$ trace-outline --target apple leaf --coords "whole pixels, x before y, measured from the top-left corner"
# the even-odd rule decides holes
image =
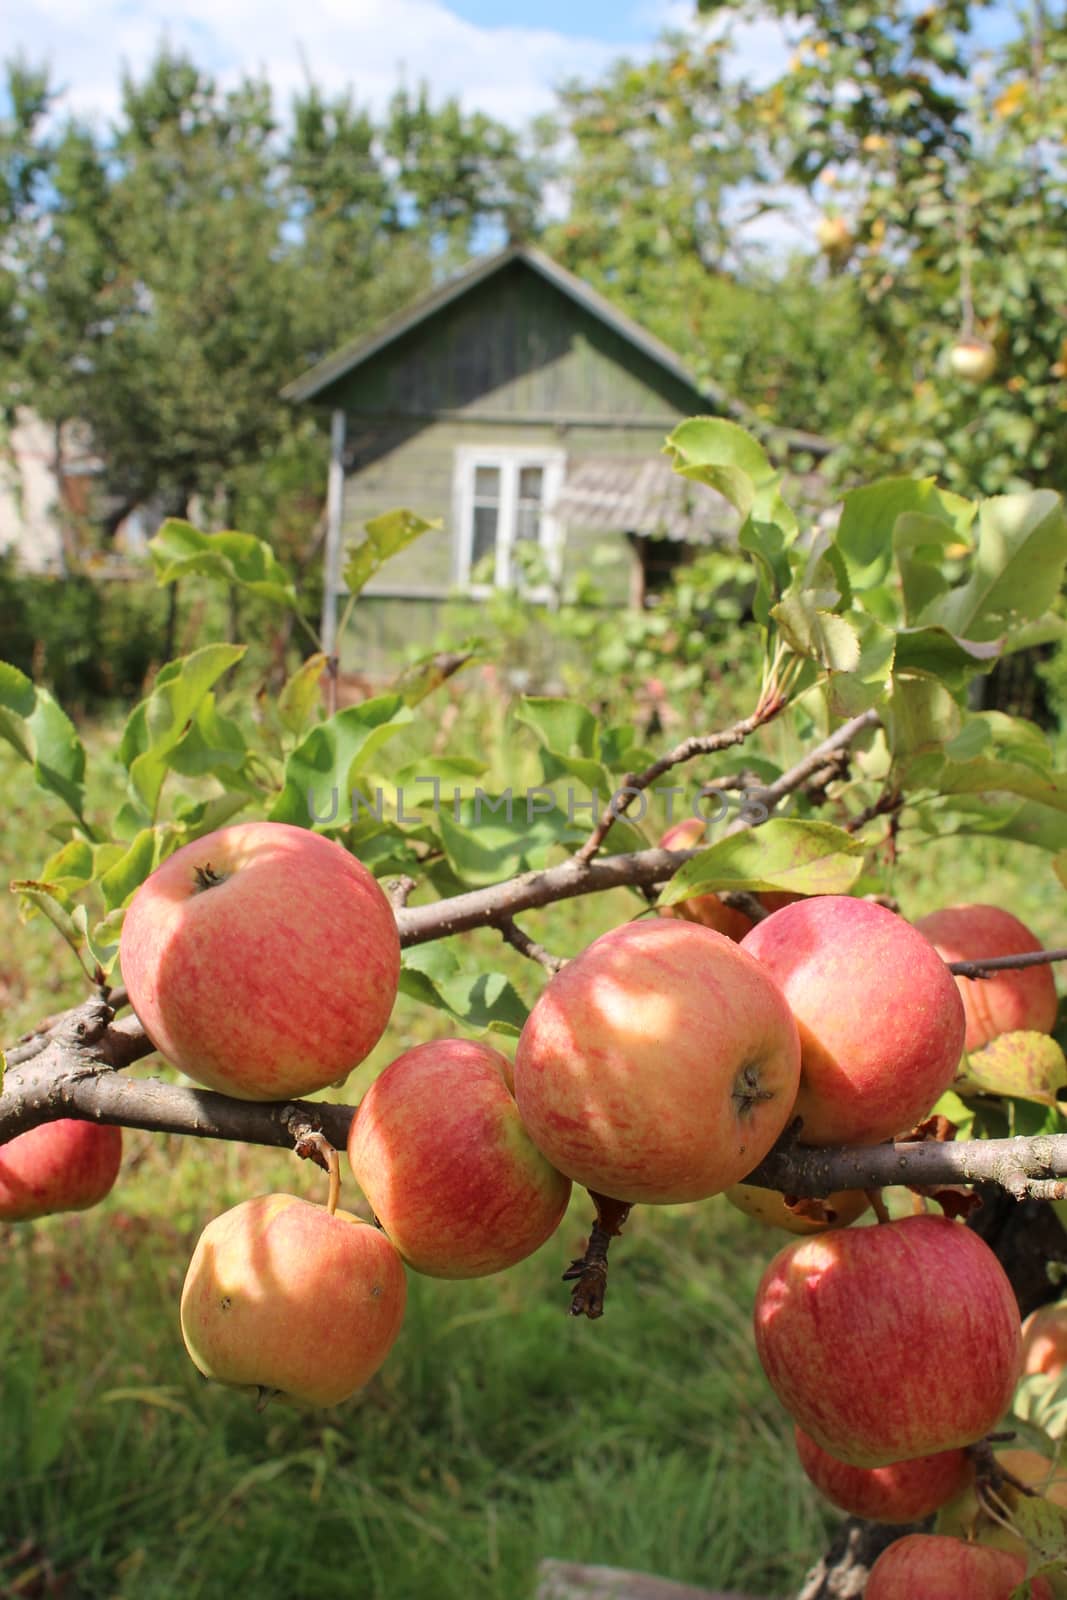
[[[1036,1575],[1046,1564],[1061,1571],[1067,1556],[1067,1510],[1041,1495],[1031,1496],[1018,1495],[1011,1513],[1011,1520],[1015,1530],[1027,1543],[1029,1554],[1030,1577]]]
[[[495,1031],[513,1035],[520,1033],[528,1015],[528,1009],[511,983],[500,974],[462,968],[454,953],[443,944],[437,943],[408,949],[403,954],[399,989],[410,997],[441,1010],[474,1031]]]
[[[300,826],[344,826],[351,818],[351,798],[356,776],[365,769],[378,750],[412,719],[412,713],[398,695],[384,695],[352,706],[315,725],[290,754],[286,762],[283,788],[269,813],[270,820],[287,822]]]
[[[248,746],[240,726],[232,719],[219,712],[214,692],[209,691],[203,698],[184,733],[167,756],[167,767],[189,777],[214,776],[224,787],[241,790],[248,794],[257,794],[260,790],[247,771]]]
[[[1059,495],[1049,489],[1000,496],[983,502],[979,512],[979,540],[967,580],[928,606],[920,621],[943,624],[951,633],[971,639],[990,639],[1009,632],[1019,620],[1037,620],[1052,606],[1058,596],[1067,557],[1067,521]]]
[[[250,534],[231,531],[206,534],[185,520],[172,518],[166,520],[148,544],[158,584],[165,585],[192,574],[233,584],[271,602],[296,609],[299,600],[290,578],[267,543]]]
[[[106,906],[109,912],[124,906],[138,887],[160,863],[185,841],[185,830],[168,823],[159,826],[143,829],[138,833],[123,854],[101,875],[100,886]]]
[[[1067,1086],[1067,1060],[1059,1044],[1047,1034],[1034,1031],[1018,1031],[1001,1034],[981,1049],[970,1052],[965,1058],[953,1086],[960,1095],[991,1094],[1022,1099],[1053,1107],[1057,1106],[1057,1090]]]
[[[319,684],[328,659],[323,652],[315,652],[290,676],[279,693],[276,704],[277,714],[284,728],[295,736],[303,733],[321,699]]]
[[[564,813],[547,788],[512,793],[510,789],[498,795],[480,794],[459,804],[459,821],[453,808],[440,810],[437,821],[448,862],[462,886],[477,887],[500,881],[520,872],[543,866],[550,850],[561,843],[578,840],[584,830]]]
[[[59,797],[88,832],[83,814],[85,759],[84,749],[71,721],[46,689],[40,687],[9,662],[0,661],[0,734],[32,768],[37,786]]]
[[[72,922],[83,943],[95,970],[94,977],[108,978],[118,958],[122,913],[112,913],[90,929],[88,918],[88,908],[84,904],[76,906],[72,914]]]
[[[185,737],[204,700],[217,681],[244,656],[246,646],[209,645],[167,665],[159,672],[151,694],[134,709],[125,726],[117,754],[129,771],[132,792],[144,808],[147,822],[153,821],[172,754]]]
[[[820,608],[810,592],[792,590],[770,609],[770,616],[777,622],[782,638],[793,651],[834,672],[853,673],[859,667],[861,655],[859,634],[850,620],[830,610]]]
[[[482,642],[468,639],[455,650],[449,651],[436,650],[423,655],[406,665],[389,683],[389,691],[400,694],[405,704],[415,706],[432,693],[443,683],[468,667],[486,653]]]
[[[1014,1416],[1031,1424],[1052,1440],[1061,1440],[1067,1436],[1067,1376],[1061,1373],[1035,1373],[1026,1375],[1021,1379],[1017,1388],[1012,1409]],[[1063,1470],[1067,1473],[1067,1461]]]
[[[774,818],[758,828],[747,829],[720,840],[682,866],[659,895],[661,905],[673,905],[693,895],[722,890],[766,891],[789,890],[804,894],[847,894],[861,874],[866,846],[843,830],[828,823]]]
[[[781,496],[779,485],[781,475],[772,465],[759,442],[737,424],[721,418],[697,417],[684,422],[674,429],[665,442],[664,453],[671,456],[674,470],[682,476],[710,487],[729,501],[744,519],[774,525],[790,538],[798,531],[796,517]]]
[[[578,702],[556,697],[541,697],[527,696],[520,699],[514,714],[516,720],[532,728],[545,747],[563,756],[582,756],[595,759],[599,753],[598,726],[596,717],[584,706]]]
[[[86,947],[85,935],[76,925],[71,914],[52,891],[55,886],[35,880],[13,880],[10,885],[11,891],[19,896],[27,910],[31,908],[41,911],[58,931],[75,955],[86,974],[92,979],[93,975],[84,958]]]
[[[843,497],[841,518],[835,540],[845,560],[853,588],[865,590],[883,584],[889,574],[894,554],[895,532],[898,519],[912,512],[943,524],[958,541],[965,541],[976,510],[971,503],[937,486],[933,478],[919,479],[896,477],[884,479],[849,492]],[[901,541],[902,548],[907,551],[909,542],[906,532]],[[925,528],[926,543],[932,538],[930,529]]]
[[[364,523],[365,538],[360,544],[350,547],[343,573],[343,580],[350,596],[358,595],[386,561],[426,532],[442,527],[441,519],[427,520],[406,509],[388,511]]]

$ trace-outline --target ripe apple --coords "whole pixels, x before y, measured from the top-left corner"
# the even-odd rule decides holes
[[[874,1468],[855,1467],[836,1459],[797,1426],[794,1436],[801,1465],[807,1476],[830,1502],[848,1514],[872,1521],[901,1524],[921,1520],[942,1507],[973,1479],[973,1466],[965,1450],[957,1449]]]
[[[371,874],[340,845],[306,829],[270,822],[252,822],[221,829],[176,851],[139,887],[126,913],[120,947],[122,973],[135,1012],[162,1055],[199,1083],[244,1099],[279,1099],[310,1093],[338,1081],[365,1058],[384,1031],[398,990],[399,940],[391,906]]]
[[[965,1049],[973,1052],[1003,1033],[1028,1030],[1050,1033],[1055,1023],[1059,1004],[1051,966],[1037,966],[1025,969],[1000,972],[983,979],[956,978],[966,1017]],[[1009,912],[993,905],[976,904],[944,908],[917,920],[915,926],[929,940],[945,962],[1028,953],[1044,948],[1026,925]]]
[[[519,1111],[535,1143],[555,1167],[589,1189],[625,1202],[673,1203],[704,1198],[728,1188],[758,1164],[781,1133],[791,1113],[799,1072],[799,1043],[792,1015],[772,978],[750,956],[720,933],[682,921],[648,920],[622,925],[598,939],[550,980],[528,1018],[518,1044],[514,1077]]]
[[[0,1221],[11,1222],[30,1220],[53,1213],[87,1209],[102,1200],[114,1185],[123,1155],[121,1129],[80,1120],[63,1118],[38,1125],[0,1145]]]
[[[839,215],[824,214],[817,219],[815,225],[815,237],[820,249],[829,256],[838,257],[846,255],[852,247],[853,235],[850,227],[845,218]]]
[[[1026,1576],[1026,1560],[1010,1553],[942,1535],[912,1534],[892,1543],[872,1566],[865,1592],[866,1600],[1009,1600]],[[1052,1600],[1052,1592],[1045,1579],[1035,1578],[1030,1585],[1031,1600]]]
[[[316,1406],[335,1405],[364,1385],[383,1363],[399,1332],[405,1308],[406,1280],[400,1257],[382,1232],[352,1215],[284,1194],[269,1194],[242,1203],[209,1222],[196,1245],[184,1283],[180,1311],[182,1336],[191,1359],[204,1375],[228,1386],[257,1389]]]
[[[1023,1375],[1041,1373],[1060,1378],[1067,1367],[1067,1300],[1041,1307],[1027,1317],[1022,1326]]]
[[[407,1263],[420,1272],[442,1278],[468,1278],[499,1272],[534,1252],[555,1231],[566,1209],[571,1181],[553,1168],[530,1139],[514,1101],[509,1060],[487,1044],[461,1039],[443,1039],[413,1047],[391,1063],[365,1093],[349,1130],[348,1153],[352,1170],[382,1227]]]
[[[726,1190],[724,1198],[737,1209],[765,1225],[781,1228],[798,1235],[808,1236],[825,1232],[831,1228],[848,1226],[868,1209],[870,1202],[862,1191],[854,1190],[835,1193],[818,1202],[811,1202],[809,1213],[789,1207],[782,1193],[742,1182]]]
[[[984,384],[993,375],[997,362],[995,349],[987,340],[975,337],[960,337],[949,350],[949,363],[952,373],[963,381],[975,384]]]
[[[757,957],[780,987],[796,1018],[802,1046],[802,1077],[794,1112],[802,1118],[800,1137],[805,1144],[820,1145],[878,1142],[911,1127],[927,1113],[955,1076],[963,1048],[964,1010],[950,972],[925,938],[898,915],[877,904],[845,896],[820,896],[799,901],[773,913],[747,934],[740,948]]]
[[[693,922],[714,930],[737,942],[756,924],[742,912],[724,904],[718,894],[712,892],[693,896],[675,905],[657,907],[659,915]],[[699,817],[690,817],[668,829],[658,842],[662,848],[676,850],[695,848],[704,841],[705,823]]]
[[[991,1430],[1010,1405],[1020,1365],[1020,1320],[1011,1285],[993,1252],[973,1231],[944,1217],[922,1214],[875,1226],[836,1230],[786,1246],[770,1263],[757,1290],[755,1317],[756,1350],[773,1389],[792,1417],[822,1448],[849,1465],[864,1467],[885,1466],[969,1445]]]

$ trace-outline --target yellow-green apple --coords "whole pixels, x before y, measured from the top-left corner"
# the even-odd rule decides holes
[[[338,1081],[365,1058],[385,1029],[398,989],[399,941],[391,906],[372,875],[338,844],[308,830],[280,823],[253,822],[226,827],[177,850],[139,887],[126,913],[120,947],[122,974],[134,1009],[153,1043],[169,1061],[198,1082],[243,1099],[280,1099],[306,1094]]]
[[[1026,1030],[1050,1033],[1056,1021],[1058,1000],[1051,966],[1036,966],[1024,969],[1002,971],[982,979],[956,978],[966,1016],[965,1049],[977,1050],[1002,1033]],[[1025,924],[1009,912],[993,905],[973,904],[940,909],[916,921],[915,926],[931,942],[946,963],[1040,951],[1044,947]]]
[[[485,1043],[460,1039],[443,1039],[416,1046],[395,1059],[373,1083],[361,1101],[350,1128],[348,1150],[352,1170],[382,1227],[407,1263],[420,1272],[442,1278],[468,1278],[500,1272],[533,1252],[555,1231],[566,1209],[572,1183],[548,1163],[523,1127],[511,1087],[511,1065],[505,1056]]]
[[[802,1046],[802,1076],[794,1112],[802,1118],[801,1141],[815,1145],[876,1142],[908,1129],[925,1116],[956,1075],[964,1042],[964,1009],[951,974],[927,940],[902,918],[878,904],[845,896],[821,896],[802,900],[776,911],[747,934],[740,948],[757,958],[780,987],[796,1018]]]
[[[825,1450],[850,1465],[874,1468],[967,1446],[984,1436],[1009,1408],[1021,1361],[1020,1317],[1010,1283],[995,1255],[973,1231],[942,1216],[912,1215],[896,1222],[833,1231],[786,1246],[768,1266],[756,1294],[755,1329],[757,1352],[773,1389],[794,1420]]]
[[[781,1133],[791,1113],[799,1072],[799,1043],[792,1015],[776,984],[760,964],[722,934],[684,921],[642,920],[613,929],[564,966],[547,984],[523,1028],[516,1055],[515,1082],[519,1112],[536,1144],[555,1167],[588,1188],[621,1201],[671,1203],[700,1199],[726,1189],[757,1165]]]
[[[795,1234],[807,1236],[824,1232],[831,1228],[847,1226],[867,1210],[870,1203],[865,1193],[858,1190],[836,1192],[821,1200],[800,1202],[794,1206],[787,1205],[785,1196],[778,1192],[743,1182],[725,1190],[725,1199],[737,1209],[765,1225],[780,1228]]]
[[[406,1280],[400,1257],[383,1233],[355,1216],[285,1194],[269,1194],[242,1203],[209,1222],[196,1245],[184,1283],[180,1308],[181,1332],[190,1357],[204,1375],[226,1385],[263,1391],[315,1406],[335,1405],[363,1386],[382,1365],[399,1332],[406,1302]]]
[[[949,350],[949,365],[953,374],[968,383],[983,384],[991,378],[995,370],[997,362],[995,349],[987,340],[976,337],[960,337]]]
[[[850,227],[844,216],[827,213],[817,219],[815,225],[815,236],[820,249],[833,258],[840,258],[848,255],[853,243],[853,235]]]
[[[33,1219],[52,1213],[86,1209],[101,1201],[114,1185],[123,1155],[121,1129],[73,1119],[59,1119],[36,1126],[0,1145],[0,1221],[13,1222]]]
[[[878,1558],[870,1572],[865,1593],[866,1600],[1009,1600],[1026,1576],[1026,1561],[1020,1556],[943,1535],[912,1534],[894,1542]],[[1052,1591],[1044,1578],[1034,1578],[1030,1586],[1031,1600],[1052,1600]]]
[[[795,1439],[799,1460],[806,1475],[830,1502],[848,1514],[872,1521],[899,1524],[922,1520],[943,1506],[973,1480],[973,1465],[966,1451],[957,1449],[874,1468],[855,1467],[841,1461],[824,1450],[799,1427],[795,1428]]]
[[[716,893],[711,892],[691,897],[675,905],[658,907],[659,915],[690,921],[717,931],[738,943],[755,924],[752,919],[740,911],[726,905]],[[692,849],[704,842],[706,824],[700,817],[689,817],[667,830],[658,842],[662,848],[673,850]]]
[[[1022,1326],[1023,1374],[1046,1374],[1059,1379],[1067,1366],[1067,1300],[1041,1307],[1027,1317]],[[0,1165],[2,1165],[2,1151],[0,1151]]]

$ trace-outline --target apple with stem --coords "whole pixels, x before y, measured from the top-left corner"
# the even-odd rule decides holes
[[[880,1467],[971,1445],[988,1433],[1010,1407],[1020,1365],[1020,1318],[1010,1282],[993,1252],[973,1231],[942,1216],[921,1214],[872,1226],[831,1231],[787,1246],[770,1263],[757,1290],[754,1333],[759,1359],[778,1398],[796,1421],[824,1450],[851,1466]]]
[[[996,351],[988,340],[974,336],[960,336],[949,350],[949,366],[955,376],[970,384],[984,384],[992,377],[997,365]]]
[[[866,1600],[1009,1600],[1026,1576],[1027,1561],[1018,1555],[943,1535],[912,1534],[894,1542],[878,1558],[870,1572],[865,1593]],[[1043,1578],[1034,1578],[1030,1585],[1031,1600],[1052,1600],[1052,1590]]]
[[[126,913],[120,944],[121,971],[135,1012],[160,1053],[197,1082],[239,1098],[277,1100],[307,1094],[340,1081],[369,1054],[383,1032],[395,1001],[399,974],[399,940],[392,908],[373,876],[340,845],[309,830],[273,822],[251,822],[221,829],[181,848],[160,865],[137,890]]]
[[[110,1193],[118,1175],[122,1154],[121,1128],[63,1117],[36,1126],[0,1145],[0,1222],[28,1221],[53,1213],[89,1209]]]
[[[351,1214],[285,1194],[270,1194],[243,1202],[209,1222],[198,1240],[185,1278],[180,1307],[181,1332],[190,1357],[204,1376],[224,1384],[315,1406],[335,1406],[365,1384],[382,1365],[400,1330],[406,1302],[406,1280],[400,1256],[382,1232]]]
[[[813,1145],[873,1143],[910,1128],[923,1118],[955,1077],[963,1047],[965,1014],[952,975],[926,939],[901,917],[879,905],[849,896],[818,896],[787,905],[760,922],[742,941],[741,949],[756,957],[781,989],[796,1018],[802,1046],[802,1075],[794,1113],[802,1118],[800,1140]]]
[[[385,1232],[410,1267],[435,1277],[466,1278],[501,1272],[533,1252],[555,1231],[566,1209],[572,1184],[545,1159],[523,1126],[513,1092],[509,1059],[485,1043],[453,1038],[424,1043],[403,1053],[381,1073],[362,1098],[350,1129],[347,1149],[352,1171]]]
[[[799,1072],[799,1041],[790,1009],[770,975],[737,945],[714,931],[683,921],[643,920],[618,927],[595,941],[550,980],[527,1019],[516,1050],[515,1083],[519,1112],[533,1139],[552,1165],[587,1188],[616,1200],[667,1204],[704,1198],[728,1188],[756,1166],[782,1132],[791,1113]]]
[[[797,1425],[794,1436],[801,1466],[810,1480],[832,1504],[851,1515],[872,1521],[899,1524],[923,1520],[948,1502],[973,1480],[973,1466],[966,1451],[957,1449],[872,1468],[857,1467],[841,1461],[823,1449]]]
[[[982,979],[956,977],[966,1016],[965,1050],[976,1051],[1003,1033],[1027,1030],[1050,1033],[1056,1022],[1058,999],[1051,965],[996,972]],[[945,962],[966,961],[984,958],[1038,952],[1044,947],[1027,926],[1010,912],[992,905],[974,904],[939,909],[917,920],[914,926],[928,939]]]

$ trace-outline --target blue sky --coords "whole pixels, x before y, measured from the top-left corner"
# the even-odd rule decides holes
[[[475,0],[451,0],[451,9],[463,18],[482,27],[519,26],[535,26],[555,31],[566,36],[582,35],[617,45],[621,50],[644,43],[655,36],[665,8],[647,4],[627,4],[625,0]]]

